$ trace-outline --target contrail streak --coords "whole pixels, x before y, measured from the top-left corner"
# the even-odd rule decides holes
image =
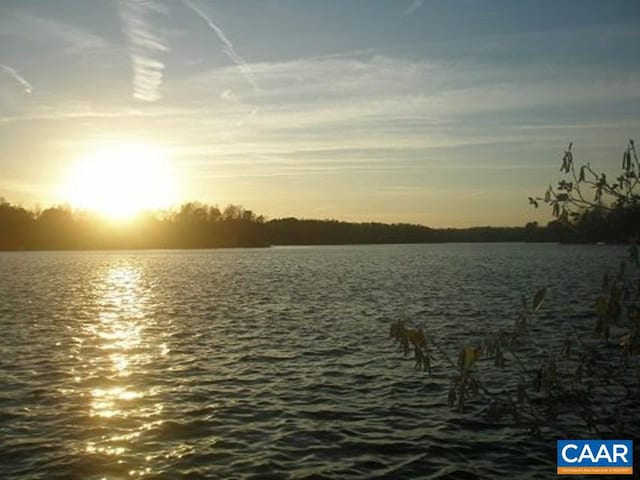
[[[238,67],[245,77],[247,81],[251,84],[255,91],[259,89],[255,81],[253,73],[246,61],[236,52],[233,45],[224,32],[205,12],[189,0],[183,0],[184,4],[208,24],[210,28],[214,31],[224,46],[222,50]]]
[[[160,88],[162,87],[165,66],[159,57],[169,49],[162,39],[154,33],[147,16],[154,11],[154,3],[141,0],[120,0],[120,13],[124,32],[128,38],[131,52],[131,59],[133,67],[133,94],[136,99],[152,102],[161,98]]]
[[[25,93],[29,94],[32,93],[33,89],[32,85],[12,67],[0,63],[0,68],[8,74],[17,82],[24,88]]]

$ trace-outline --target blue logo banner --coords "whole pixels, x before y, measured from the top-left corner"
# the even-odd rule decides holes
[[[633,474],[633,440],[557,440],[557,474],[563,474]]]

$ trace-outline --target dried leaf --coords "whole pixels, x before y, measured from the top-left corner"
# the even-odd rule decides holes
[[[475,347],[467,346],[463,348],[460,357],[460,362],[463,370],[469,370],[472,368],[476,361],[480,359],[481,353],[481,347]]]
[[[405,329],[405,335],[408,342],[417,347],[426,348],[426,339],[422,330],[414,329]]]
[[[546,289],[547,288],[543,287],[536,292],[533,298],[532,306],[532,310],[535,312],[538,311],[545,297],[546,293]]]

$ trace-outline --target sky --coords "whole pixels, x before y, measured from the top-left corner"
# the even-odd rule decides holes
[[[639,1],[349,0],[0,0],[0,196],[29,207],[65,202],[63,183],[68,171],[81,156],[126,139],[163,149],[179,192],[175,200],[240,205],[271,217],[333,218],[350,221],[412,222],[431,226],[522,225],[531,220],[549,221],[548,210],[532,210],[526,197],[540,194],[557,179],[563,150],[573,141],[576,160],[606,171],[616,171],[628,139],[640,136],[640,5]]]

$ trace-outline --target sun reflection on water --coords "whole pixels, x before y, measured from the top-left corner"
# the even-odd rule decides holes
[[[142,272],[134,265],[124,263],[107,269],[92,286],[97,308],[97,314],[94,320],[86,325],[84,342],[92,346],[91,354],[86,357],[83,368],[86,375],[76,380],[87,382],[90,386],[85,394],[88,398],[89,416],[94,434],[85,442],[84,453],[96,458],[97,465],[118,463],[129,476],[141,476],[152,473],[151,456],[145,454],[141,445],[143,435],[162,423],[162,404],[154,400],[156,389],[149,383],[146,374],[156,357],[165,354],[168,350],[165,344],[156,341],[149,332],[150,322],[148,290],[143,283]]]
[[[92,407],[91,416],[99,416],[109,418],[117,415],[125,417],[127,413],[125,405],[117,401],[127,401],[142,398],[144,393],[138,391],[126,390],[122,387],[114,387],[109,389],[95,389],[91,392],[93,399],[91,406]],[[123,408],[117,408],[116,402]]]

